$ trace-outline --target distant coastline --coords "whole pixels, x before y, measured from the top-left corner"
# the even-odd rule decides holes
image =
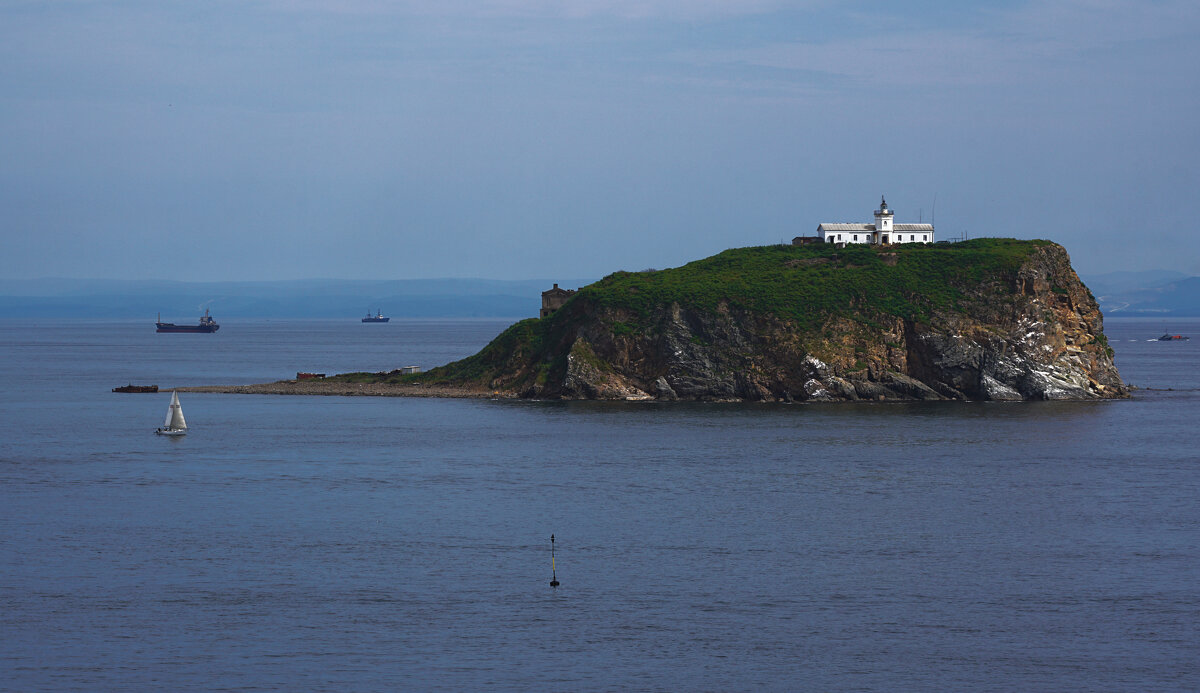
[[[465,386],[416,384],[360,383],[314,380],[292,381],[285,380],[269,383],[242,385],[198,386],[170,388],[178,392],[261,395],[332,396],[364,396],[430,398],[486,399],[511,399],[517,397],[516,393]]]
[[[0,318],[55,318],[153,319],[159,312],[164,316],[194,316],[208,309],[222,318],[283,319],[345,319],[358,324],[367,306],[394,318],[518,318],[538,315],[542,291],[553,282],[564,278],[520,280],[459,279],[349,280],[308,280],[265,282],[191,282],[50,279],[35,280],[0,280]],[[566,278],[571,285],[583,285],[593,280]]]
[[[553,283],[577,288],[591,283],[596,279],[554,277],[550,279],[510,280],[467,279],[345,280],[306,280],[258,282],[198,282],[52,279],[22,280],[0,279],[0,318],[79,318],[132,319],[152,317],[159,313],[168,316],[193,316],[208,308],[223,318],[281,319],[286,318],[342,318],[359,321],[365,306],[372,306],[395,318],[520,318],[538,315],[541,293]],[[1082,275],[1107,317],[1200,317],[1200,278],[1165,270]]]

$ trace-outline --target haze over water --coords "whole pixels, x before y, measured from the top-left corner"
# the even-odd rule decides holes
[[[117,395],[109,389],[129,382],[169,386],[270,381],[307,371],[381,370],[415,364],[427,368],[475,352],[508,321],[406,321],[364,326],[354,321],[225,321],[216,335],[156,335],[148,322],[0,320],[0,561],[0,688],[25,691],[230,689],[345,690],[613,690],[1193,690],[1200,686],[1200,508],[1200,463],[1193,430],[1200,410],[1200,321],[1175,321],[1169,329],[1195,339],[1161,344],[1162,321],[1108,320],[1106,330],[1124,380],[1141,388],[1130,401],[1073,403],[959,403],[770,405],[547,402],[183,394],[190,434],[179,441],[155,437],[170,395]],[[559,588],[550,587],[549,534],[556,534]]]

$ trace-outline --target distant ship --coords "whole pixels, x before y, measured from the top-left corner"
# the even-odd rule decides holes
[[[1167,333],[1158,338],[1158,341],[1168,341],[1185,340],[1189,340],[1191,337],[1180,335],[1172,335]]]
[[[391,319],[382,315],[381,311],[378,311],[376,315],[372,316],[368,311],[366,317],[362,318],[360,322],[367,323],[385,323]]]
[[[198,325],[191,326],[168,323],[161,322],[161,313],[156,324],[156,332],[161,333],[212,333],[218,330],[219,326],[209,314],[209,312],[206,308],[204,316],[201,317]]]

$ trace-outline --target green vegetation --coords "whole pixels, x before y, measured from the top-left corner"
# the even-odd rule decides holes
[[[542,351],[542,345],[545,322],[536,318],[531,318],[516,323],[508,328],[478,353],[465,359],[432,369],[426,372],[412,374],[359,372],[342,374],[330,377],[325,381],[357,383],[380,382],[392,384],[472,384],[487,387],[495,373],[504,369],[515,358],[529,358]],[[535,376],[543,382],[550,363],[546,363]]]
[[[621,321],[614,321],[611,325],[612,333],[617,336],[633,335],[637,331],[635,326]]]
[[[919,321],[933,310],[960,307],[971,289],[1010,277],[1035,248],[1050,242],[1006,239],[977,239],[956,244],[934,245],[901,245],[878,248],[864,245],[836,248],[826,243],[803,246],[766,246],[734,249],[676,268],[650,273],[618,272],[582,289],[572,300],[625,311],[644,318],[661,306],[677,303],[686,308],[714,311],[723,305],[753,312],[769,313],[805,328],[815,328],[832,317],[847,316],[862,321],[876,315],[893,315]]]
[[[486,386],[495,373],[503,369],[514,360],[531,360],[543,352],[546,321],[531,317],[512,325],[478,353],[465,359],[433,369],[425,373],[402,377],[395,382],[408,383],[423,382],[430,383],[453,382],[468,382]],[[545,379],[548,364],[543,364],[537,377],[540,381]]]
[[[1093,341],[1099,344],[1109,358],[1113,357],[1115,352],[1109,344],[1106,336],[1102,331],[1093,337]]]

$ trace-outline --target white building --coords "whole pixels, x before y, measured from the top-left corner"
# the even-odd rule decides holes
[[[817,235],[821,242],[834,243],[896,244],[903,243],[934,243],[934,226],[930,224],[893,224],[893,213],[888,207],[885,199],[881,199],[880,208],[874,212],[875,224],[841,223],[823,223],[818,226]]]

